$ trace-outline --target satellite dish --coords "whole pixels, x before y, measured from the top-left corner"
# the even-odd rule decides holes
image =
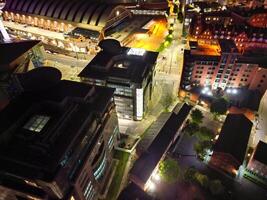
[[[0,0],[0,10],[1,10],[5,7],[6,3],[6,1],[4,0]]]

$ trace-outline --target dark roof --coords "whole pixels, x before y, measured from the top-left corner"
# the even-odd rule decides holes
[[[147,77],[148,73],[152,71],[156,62],[158,56],[158,52],[145,51],[144,56],[129,55],[127,54],[130,48],[124,47],[117,48],[120,48],[112,52],[105,49],[99,52],[87,66],[83,69],[78,77],[104,80],[108,80],[110,78],[118,78],[133,82],[134,83],[141,83]]]
[[[249,138],[253,123],[242,114],[228,114],[222,128],[218,139],[215,144],[213,148],[213,151],[217,152],[226,153],[231,155],[242,165],[245,155]]]
[[[52,67],[38,67],[26,73],[17,74],[17,77],[20,82],[22,86],[25,91],[33,91],[45,89],[49,87],[53,87],[55,85],[60,82],[62,76],[61,72],[57,69]]]
[[[28,51],[40,42],[40,41],[31,40],[29,41],[24,41],[12,42],[0,43],[0,71],[4,70],[2,69],[1,70],[1,65],[7,65]],[[3,69],[5,70],[7,69]]]
[[[142,154],[138,160],[135,163],[133,167],[130,172],[130,173],[133,177],[137,177],[144,183],[146,183],[150,176],[153,171],[166,151],[167,151],[169,146],[174,139],[179,129],[180,128],[187,117],[192,107],[186,104],[183,104],[183,105],[177,114],[176,113],[172,113],[170,117],[161,129],[160,131],[151,144],[148,148],[146,152]]]
[[[267,155],[266,157],[267,149],[267,144],[261,141],[260,140],[256,148],[253,158],[254,159],[266,165],[267,165]]]
[[[207,55],[195,54],[194,52],[194,48],[193,50],[189,51],[191,50],[184,50],[184,57],[187,63],[189,60],[189,62],[202,61],[212,61],[217,62],[219,61],[221,57],[220,56],[212,55]]]
[[[103,117],[113,95],[114,91],[113,89],[95,86],[92,86],[82,83],[63,80],[51,87],[37,91],[25,92],[10,102],[0,113],[0,170],[23,177],[46,180],[51,181],[51,180],[61,165],[61,162],[66,159],[65,154],[71,149],[75,149],[80,140],[86,132],[80,130],[86,122],[87,125],[95,120],[96,116]],[[35,115],[41,115],[50,117],[49,121],[39,133],[35,133],[23,127]],[[94,136],[89,140],[90,148],[86,149],[89,151],[93,148],[93,141]]]
[[[118,200],[154,200],[156,199],[150,196],[136,185],[137,184],[131,183],[119,194]]]
[[[219,39],[219,43],[221,50],[222,53],[238,52],[238,50],[236,46],[234,41],[232,40],[223,39]]]
[[[116,5],[109,5],[106,3],[101,3],[98,1],[89,0],[85,1],[69,0],[44,0],[46,1],[38,0],[9,0],[6,5],[5,10],[22,13],[26,13],[48,17],[55,19],[61,20],[65,20],[73,22],[87,24],[95,26],[100,26],[104,27],[107,21],[110,14],[115,6]]]

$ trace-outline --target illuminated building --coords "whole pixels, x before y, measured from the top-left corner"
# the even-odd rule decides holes
[[[191,37],[197,40],[208,44],[215,43],[219,39],[230,39],[234,40],[239,51],[244,51],[250,48],[267,48],[267,44],[266,21],[266,11],[262,8],[255,10],[245,10],[234,8],[232,9],[214,12],[199,14],[194,13],[194,17],[192,17],[192,22],[190,25],[190,33]]]
[[[6,24],[12,34],[22,37],[27,37],[40,39],[45,43],[53,46],[57,46],[69,50],[87,53],[92,48],[94,49],[97,42],[103,38],[107,30],[117,25],[126,18],[131,16],[131,13],[122,6],[119,6],[115,4],[99,3],[90,1],[60,0],[55,1],[53,0],[44,1],[36,0],[8,0],[3,15]],[[36,31],[34,27],[46,30],[44,31]],[[16,22],[24,26],[21,26],[12,24],[11,22]]]
[[[266,157],[267,147],[267,143],[265,143],[261,141],[260,140],[255,149],[255,150],[252,155],[247,166],[247,170],[253,175],[261,179],[267,183],[267,161]],[[253,177],[252,175],[251,177]]]
[[[214,89],[220,88],[224,89],[231,88],[246,88],[250,90],[258,90],[262,95],[267,88],[267,71],[266,66],[267,64],[263,55],[261,55],[261,49],[254,49],[253,51],[245,52],[242,54],[238,51],[234,42],[230,40],[219,40],[219,45],[205,45],[200,44],[189,51],[185,51],[185,61],[182,82],[182,89],[189,90],[195,87],[210,87]]]
[[[119,197],[122,200],[127,199],[131,200],[140,199],[149,199],[148,195],[143,194],[144,191],[149,193],[149,190],[153,190],[155,186],[155,175],[157,172],[160,161],[164,160],[166,156],[168,151],[172,145],[176,144],[177,140],[179,140],[179,136],[185,124],[192,107],[186,104],[182,104],[175,112],[172,112],[169,118],[160,130],[152,142],[143,154],[141,154],[130,171],[129,173],[131,182],[121,193]]]
[[[230,174],[234,176],[237,175],[239,168],[243,163],[247,151],[247,147],[253,123],[242,114],[228,114],[220,132],[218,140],[215,143],[213,147],[213,152],[210,160],[209,165]]]
[[[97,199],[102,193],[111,166],[113,149],[118,137],[118,123],[113,100],[113,89],[96,86],[92,86],[82,83],[60,80],[61,74],[57,69],[49,67],[41,67],[30,71],[25,74],[17,74],[18,82],[23,89],[23,92],[9,103],[0,113],[1,124],[0,125],[0,179],[1,183],[0,188],[0,199],[66,199],[86,200]]]
[[[122,47],[118,41],[111,39],[100,41],[99,45],[102,49],[93,59],[81,72],[79,75],[82,81],[92,84],[110,87],[116,89],[114,98],[118,117],[128,119],[141,120],[145,111],[147,110],[147,105],[151,98],[153,87],[154,68],[157,60],[158,52],[152,52],[141,49]]]

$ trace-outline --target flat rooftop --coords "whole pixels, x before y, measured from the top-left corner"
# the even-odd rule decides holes
[[[105,80],[116,78],[122,79],[130,81],[134,83],[141,83],[147,77],[148,73],[152,71],[156,62],[158,56],[158,52],[153,52],[142,49],[130,48],[118,46],[117,44],[113,46],[113,42],[116,43],[114,40],[109,39],[104,42],[112,45],[113,49],[105,47],[108,45],[103,45],[105,46],[82,71],[79,75],[79,77],[85,78]]]
[[[228,114],[225,121],[223,125],[218,139],[215,144],[213,148],[213,151],[217,152],[226,153],[231,155],[241,164],[242,164],[245,156],[248,143],[253,123],[247,118],[242,114]]]
[[[65,155],[71,148],[74,152],[86,133],[80,128],[96,119],[96,115],[103,116],[114,93],[113,89],[88,85],[81,83],[64,80],[62,80],[49,88],[38,90],[33,90],[23,93],[19,96],[11,101],[0,113],[0,171],[2,171],[24,177],[51,181],[53,177],[62,164],[65,159]],[[90,150],[93,146],[93,134],[90,140]]]
[[[183,123],[186,119],[192,107],[186,104],[183,104],[183,105],[180,109],[177,114],[173,112],[169,118],[151,144],[148,148],[146,152],[141,155],[134,165],[130,172],[131,176],[137,178],[145,184],[148,180],[161,159],[165,153],[168,149],[169,145],[172,143],[177,133],[177,132],[181,127]]]
[[[40,42],[41,41],[34,40],[30,40],[28,41],[18,41],[12,42],[0,43],[0,72],[7,70],[1,68],[1,65],[7,65],[9,64],[22,55],[28,51]]]

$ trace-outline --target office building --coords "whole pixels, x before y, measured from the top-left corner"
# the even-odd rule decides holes
[[[82,83],[60,80],[61,74],[57,69],[49,67],[40,67],[23,74],[17,74],[18,83],[23,90],[21,94],[10,101],[0,113],[0,183],[0,199],[57,199],[86,200],[97,199],[102,193],[109,175],[109,171],[112,165],[112,157],[113,149],[118,137],[118,123],[113,100],[113,89],[96,86],[92,86]]]
[[[141,49],[122,47],[118,41],[112,39],[108,39],[100,42],[99,46],[103,49],[98,53],[88,65],[83,69],[79,75],[82,81],[92,84],[104,86],[116,89],[114,98],[117,112],[119,118],[142,120],[144,113],[147,109],[147,105],[151,98],[153,87],[154,68],[157,60],[158,52],[152,52]]]

